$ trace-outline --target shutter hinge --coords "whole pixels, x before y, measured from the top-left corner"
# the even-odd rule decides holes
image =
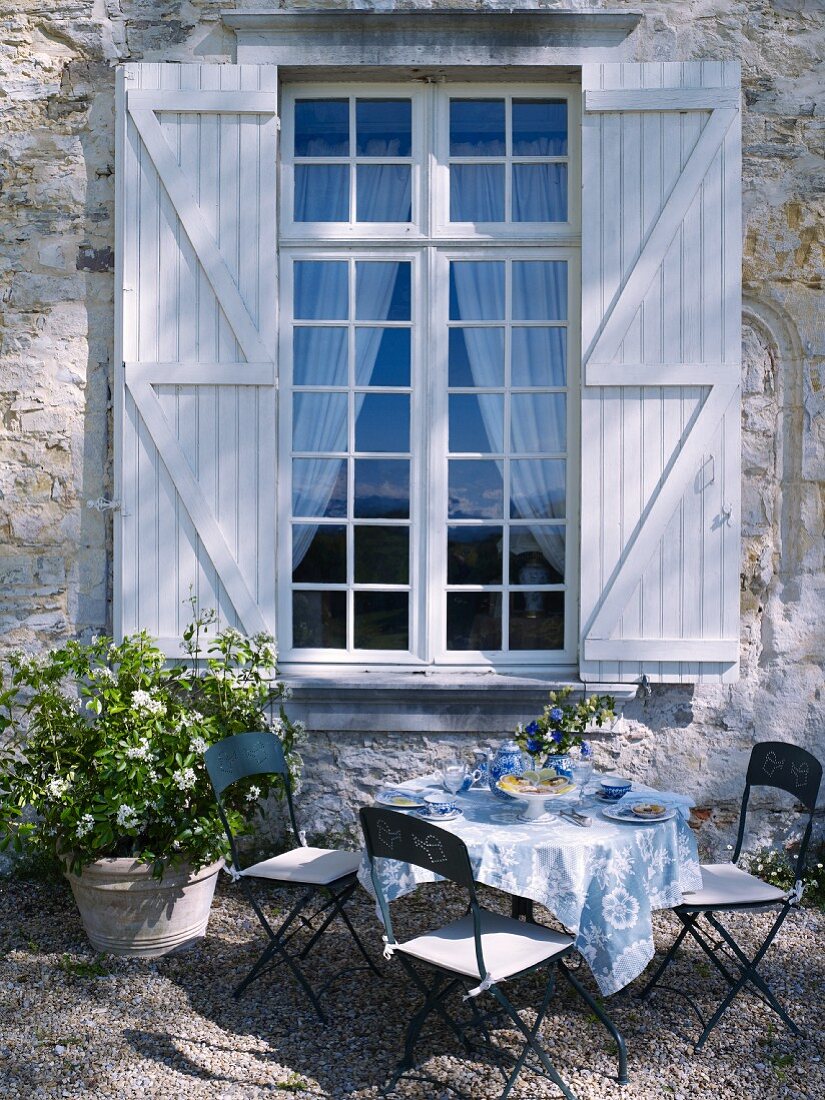
[[[643,699],[649,698],[652,694],[652,688],[647,674],[642,674],[639,683],[639,691]]]
[[[130,515],[122,510],[122,501],[102,496],[96,499],[87,499],[86,503],[86,507],[91,510],[95,510],[101,513],[108,511],[114,512],[119,511],[125,516]]]
[[[274,118],[276,130],[281,131],[281,120],[280,116],[276,114]]]

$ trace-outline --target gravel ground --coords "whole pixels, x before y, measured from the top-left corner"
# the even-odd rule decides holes
[[[0,1095],[8,1100],[62,1097],[132,1098],[253,1098],[376,1100],[401,1048],[404,1025],[417,1003],[398,962],[386,964],[382,981],[363,971],[346,971],[324,996],[331,1024],[322,1027],[283,972],[261,978],[238,1002],[230,995],[233,984],[263,948],[256,924],[227,879],[219,886],[206,939],[188,953],[151,962],[96,956],[86,941],[66,885],[0,879]],[[564,983],[542,1029],[545,1046],[578,1098],[734,1100],[825,1097],[825,1043],[822,1036],[825,914],[807,909],[791,914],[763,965],[763,973],[809,1038],[796,1040],[757,999],[740,995],[699,1056],[691,1052],[698,1024],[681,999],[661,992],[645,1007],[633,997],[640,981],[607,1000],[607,1007],[627,1040],[631,1083],[623,1090],[616,1084],[611,1039]],[[402,1080],[395,1094],[400,1100],[446,1100],[463,1095],[479,1100],[498,1098],[502,1081],[490,1064],[464,1057],[450,1033],[433,1024],[421,1039],[420,1068],[428,1079]],[[430,886],[393,906],[401,935],[433,912],[450,913],[457,903],[444,886]],[[321,982],[342,965],[357,965],[357,956],[346,934],[333,926],[312,958],[314,979]],[[707,991],[700,1004],[711,1010],[722,989],[697,949],[687,948],[671,979]],[[359,890],[350,910],[368,945],[381,946],[371,901]],[[524,1071],[512,1095],[517,1100],[543,1100],[561,1095],[547,1080]],[[539,998],[539,985],[531,979],[507,988],[528,1019]],[[770,918],[763,914],[729,920],[741,943],[750,943],[749,924],[761,937]],[[678,925],[669,913],[656,918],[657,944],[668,945]],[[503,1027],[493,1032],[498,1043],[517,1050],[516,1033]],[[485,902],[506,911],[508,899],[487,890]]]

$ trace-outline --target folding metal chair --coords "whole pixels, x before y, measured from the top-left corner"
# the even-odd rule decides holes
[[[208,774],[214,790],[220,815],[229,839],[232,857],[231,876],[240,884],[269,941],[264,952],[234,992],[238,998],[249,984],[270,969],[284,963],[303,989],[322,1022],[326,1022],[318,997],[343,971],[339,971],[316,993],[299,964],[310,952],[336,916],[341,918],[370,969],[379,974],[343,907],[357,887],[356,872],[360,862],[360,853],[309,847],[296,822],[289,771],[279,737],[269,732],[248,732],[231,736],[207,749],[204,758]],[[276,774],[282,776],[291,828],[299,843],[299,847],[242,868],[235,839],[226,815],[221,796],[231,784],[247,777]],[[250,885],[250,880],[266,881],[269,885],[285,888],[303,888],[300,896],[276,931],[268,921]],[[312,930],[311,936],[298,953],[288,949],[289,940],[302,928]],[[304,911],[320,897],[321,903],[308,918]],[[324,918],[319,927],[313,929],[313,921],[323,914]]]
[[[813,817],[822,776],[822,766],[814,756],[802,748],[782,742],[766,742],[755,746],[750,757],[741,809],[737,839],[731,863],[702,866],[702,889],[684,896],[684,902],[672,910],[684,925],[665,958],[639,996],[646,1000],[657,986],[685,997],[699,1017],[704,1029],[694,1048],[697,1052],[741,989],[752,992],[777,1013],[793,1034],[801,1033],[779,1003],[757,969],[792,907],[800,904],[803,886],[801,879],[812,829]],[[775,787],[792,793],[809,813],[796,864],[794,889],[784,891],[735,866],[742,849],[750,791],[753,786]],[[660,980],[688,933],[693,937],[729,985],[729,990],[707,1023],[691,997],[682,990],[660,984]],[[765,939],[752,958],[748,957],[715,914],[719,913],[755,911],[779,906],[779,911]],[[710,934],[699,922],[701,917],[711,928]],[[731,961],[737,969],[734,975],[729,968]],[[720,951],[727,951],[725,962],[720,957]]]
[[[375,892],[385,929],[385,957],[399,956],[407,974],[424,997],[424,1004],[408,1023],[403,1056],[384,1092],[390,1092],[403,1074],[414,1067],[413,1051],[424,1024],[432,1012],[438,1014],[470,1054],[480,1050],[492,1055],[506,1083],[500,1099],[505,1100],[532,1053],[539,1066],[537,1071],[549,1077],[569,1100],[576,1100],[537,1038],[554,990],[555,969],[559,970],[612,1035],[618,1047],[620,1084],[628,1083],[624,1039],[603,1010],[561,961],[573,951],[573,938],[534,923],[527,923],[483,909],[479,904],[467,847],[459,837],[427,822],[387,809],[368,807],[360,811]],[[423,867],[467,889],[470,904],[464,917],[400,944],[395,940],[388,904],[374,860],[382,857]],[[505,1053],[491,1042],[486,1016],[480,1014],[475,998],[488,991],[524,1038],[524,1046],[509,1074],[499,1063]],[[545,993],[533,1026],[529,1028],[501,988],[504,982],[544,969],[548,971]],[[469,1003],[471,1018],[462,1022],[447,1009],[445,1001],[457,990],[465,990],[463,1000]],[[478,1030],[483,1036],[479,1045],[471,1042],[467,1033]]]

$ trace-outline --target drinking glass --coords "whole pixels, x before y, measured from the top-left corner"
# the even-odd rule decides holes
[[[452,764],[444,766],[442,777],[444,788],[454,794],[458,792],[463,784],[466,773],[465,767],[461,764]]]
[[[579,803],[583,802],[585,788],[592,775],[594,768],[593,759],[581,757],[574,757],[571,766],[572,776],[575,786],[579,787],[579,795],[577,801]]]

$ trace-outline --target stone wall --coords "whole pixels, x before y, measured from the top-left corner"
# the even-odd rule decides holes
[[[754,741],[778,735],[824,754],[825,552],[825,341],[822,301],[823,140],[825,21],[820,0],[633,0],[593,5],[546,3],[531,6],[643,9],[645,17],[631,39],[631,56],[642,59],[740,58],[744,77],[745,317],[742,608],[743,678],[733,687],[661,688],[626,708],[618,733],[598,751],[612,766],[695,794],[705,840],[718,847],[728,839],[748,750]],[[51,0],[21,0],[0,16],[0,591],[0,651],[20,645],[36,650],[77,631],[111,629],[111,520],[85,503],[111,492],[111,419],[113,295],[113,65],[124,60],[228,61],[233,59],[233,37],[219,22],[228,0]],[[352,827],[355,803],[379,781],[462,750],[476,739],[450,735],[313,735],[308,746],[305,793],[310,826],[330,833]],[[779,808],[761,817],[762,836],[786,837],[790,818]],[[439,7],[439,3],[378,3],[374,8]],[[292,8],[349,5],[294,1]],[[488,0],[468,8],[510,7]]]

